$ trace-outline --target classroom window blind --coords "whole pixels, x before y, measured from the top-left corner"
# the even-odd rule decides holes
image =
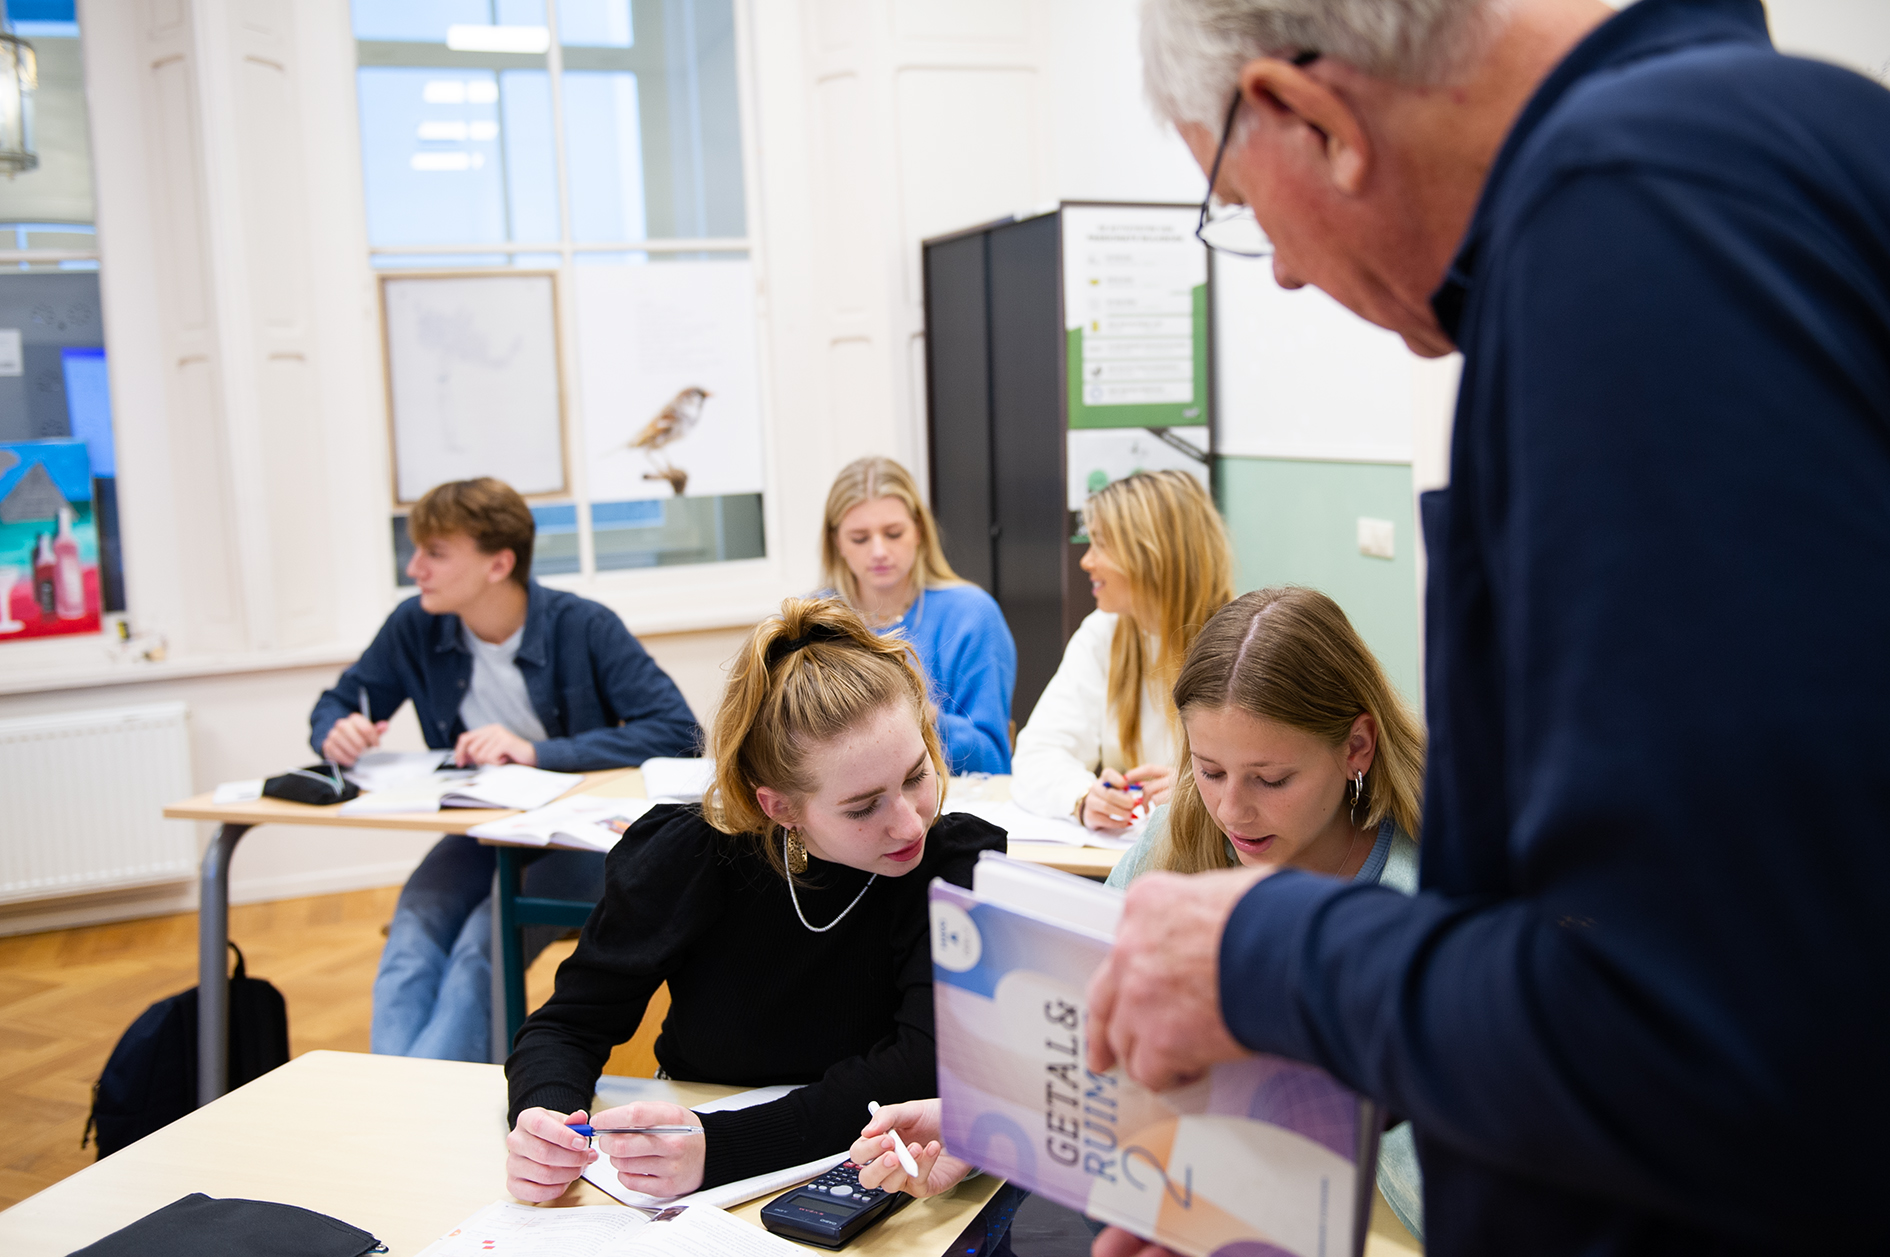
[[[387,282],[528,272],[552,275],[566,491],[546,494],[525,488],[539,523],[534,573],[583,578],[617,570],[745,560],[765,557],[754,284],[750,261],[733,0],[355,0],[353,10],[369,265]],[[403,289],[401,326],[384,329],[393,431],[468,431],[505,422],[503,415],[420,412],[478,408],[492,397],[516,331],[487,306],[490,328],[470,291]],[[411,444],[398,443],[391,539],[397,581],[408,554],[404,512],[417,476]],[[455,474],[489,474],[505,479],[509,461],[495,451],[491,467],[468,472],[465,458],[431,460]],[[438,396],[400,384],[441,371]],[[532,440],[555,439],[541,423]]]

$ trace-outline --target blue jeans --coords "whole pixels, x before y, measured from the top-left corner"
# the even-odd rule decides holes
[[[492,850],[465,836],[447,835],[427,854],[402,889],[374,984],[370,1044],[373,1053],[474,1062],[489,1062],[492,1007],[491,892],[496,859]],[[569,850],[528,854],[524,895],[595,902],[603,896],[603,855]],[[523,931],[524,961],[527,966],[561,931],[556,927],[533,927]]]

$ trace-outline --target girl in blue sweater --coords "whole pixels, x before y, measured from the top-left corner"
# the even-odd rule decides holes
[[[915,647],[930,686],[939,731],[952,774],[1011,771],[1011,705],[1017,670],[1016,645],[995,600],[986,591],[956,576],[943,555],[935,523],[908,470],[890,458],[870,457],[856,460],[839,473],[827,499],[822,559],[828,585],[881,634],[902,636]]]

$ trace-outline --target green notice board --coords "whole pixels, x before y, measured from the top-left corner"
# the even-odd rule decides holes
[[[1068,422],[1069,428],[1159,428],[1208,426],[1207,321],[1207,258],[1193,233],[1199,211],[1191,207],[1115,205],[1064,205],[1062,231]]]

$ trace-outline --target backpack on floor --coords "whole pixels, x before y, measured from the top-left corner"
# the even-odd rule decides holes
[[[141,1014],[117,1043],[93,1091],[93,1105],[81,1146],[95,1133],[101,1159],[197,1108],[198,988],[193,988],[154,1003]],[[233,942],[228,945],[237,955],[235,974],[229,981],[229,1088],[236,1088],[289,1060],[286,1004],[281,994],[266,980],[247,977],[243,955]]]

